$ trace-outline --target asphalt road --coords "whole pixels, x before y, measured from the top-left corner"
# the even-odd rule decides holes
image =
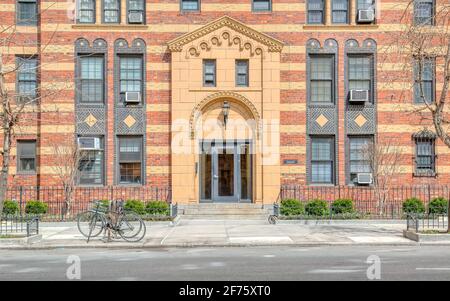
[[[77,278],[79,274],[82,280],[244,280],[250,281],[261,280],[368,280],[367,270],[371,276],[377,278],[378,272],[382,280],[450,280],[450,247],[367,247],[343,246],[341,247],[315,247],[309,248],[287,247],[231,248],[191,248],[140,250],[70,249],[15,251],[16,250],[0,251],[0,280],[68,280],[67,275]],[[381,261],[379,270],[376,264],[377,258]],[[80,265],[76,265],[79,257]]]

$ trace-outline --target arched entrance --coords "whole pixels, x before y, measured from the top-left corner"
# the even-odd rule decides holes
[[[245,98],[239,94],[222,92],[214,94],[208,97],[197,106],[191,116],[191,134],[199,148],[198,171],[199,179],[199,202],[244,202],[249,203],[253,201],[255,151],[259,133],[259,115],[255,107]]]

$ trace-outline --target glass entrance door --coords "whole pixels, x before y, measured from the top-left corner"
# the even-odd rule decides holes
[[[210,142],[203,142],[202,147],[202,153],[200,156],[200,195],[202,201],[207,202],[238,202],[242,201],[247,202],[251,202],[252,184],[252,174],[250,146],[248,142],[242,142],[226,143],[214,141]]]

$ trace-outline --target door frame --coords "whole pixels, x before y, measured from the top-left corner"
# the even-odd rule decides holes
[[[224,140],[207,139],[205,140],[200,140],[199,143],[201,153],[199,154],[198,175],[200,179],[203,172],[203,167],[200,163],[204,144],[210,145],[212,159],[211,157],[211,198],[209,199],[201,199],[202,184],[201,180],[198,181],[199,203],[253,203],[254,185],[254,166],[253,141],[246,139],[237,139],[232,142]],[[235,193],[233,197],[217,197],[220,199],[215,199],[215,195],[217,191],[217,187],[215,188],[217,181],[214,180],[214,174],[217,167],[214,161],[218,160],[213,158],[218,155],[212,150],[221,147],[225,148],[233,145],[235,159],[234,164],[235,171],[234,174],[235,179],[234,184]],[[247,199],[241,199],[241,184],[240,161],[240,145],[248,145],[250,158],[250,191],[251,197]]]

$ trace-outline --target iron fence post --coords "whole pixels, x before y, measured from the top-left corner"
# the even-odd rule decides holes
[[[23,195],[22,197],[23,192],[23,188],[21,185],[19,188],[19,208],[20,216],[22,216],[22,209]]]

